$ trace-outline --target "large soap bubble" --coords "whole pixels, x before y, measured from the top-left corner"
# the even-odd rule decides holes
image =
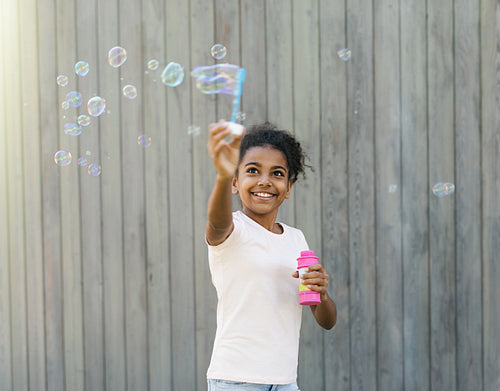
[[[117,46],[109,50],[108,55],[108,61],[111,66],[115,68],[119,67],[126,61],[127,57],[127,53],[125,49],[121,47]]]
[[[175,87],[181,84],[184,78],[184,71],[181,65],[175,62],[170,62],[163,71],[161,76],[162,82],[166,85],[171,87]]]
[[[66,166],[70,164],[71,162],[71,153],[63,150],[62,150],[55,152],[54,159],[55,163],[60,166]]]
[[[98,96],[95,96],[88,101],[88,111],[90,115],[96,117],[101,115],[105,110],[106,104],[104,99]]]
[[[221,44],[214,44],[211,49],[211,53],[212,57],[218,60],[219,60],[225,57],[227,52],[227,50],[225,46]]]
[[[79,76],[85,76],[88,74],[89,70],[89,65],[87,62],[83,61],[80,61],[76,63],[74,69],[75,69],[75,73]]]

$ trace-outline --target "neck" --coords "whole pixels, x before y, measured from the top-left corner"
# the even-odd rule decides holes
[[[281,233],[281,230],[277,228],[276,220],[277,216],[277,212],[272,214],[264,215],[259,215],[250,213],[246,210],[243,207],[243,213],[250,218],[266,229],[272,232],[277,233]],[[279,232],[276,231],[278,230]]]

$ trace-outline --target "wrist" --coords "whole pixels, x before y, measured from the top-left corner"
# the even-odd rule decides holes
[[[228,176],[224,174],[217,172],[216,179],[215,179],[218,184],[223,185],[231,185],[232,180],[233,176]]]

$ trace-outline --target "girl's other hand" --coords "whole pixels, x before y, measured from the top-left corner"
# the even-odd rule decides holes
[[[329,277],[324,267],[320,264],[316,264],[308,267],[308,271],[302,276],[302,283],[312,290],[320,293],[322,303],[327,297],[327,290]],[[298,270],[291,275],[296,278],[299,278]]]
[[[207,147],[209,154],[213,161],[218,175],[223,178],[232,179],[237,167],[239,159],[239,150],[242,138],[245,132],[237,136],[231,135],[231,131],[228,127],[228,123],[221,119],[220,121],[209,125],[209,141]],[[229,136],[231,141],[226,141]]]

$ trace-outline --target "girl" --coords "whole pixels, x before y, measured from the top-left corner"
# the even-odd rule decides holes
[[[298,294],[297,258],[308,246],[303,233],[297,229],[276,221],[278,210],[283,201],[289,198],[291,189],[299,174],[304,174],[304,155],[300,145],[293,136],[268,124],[255,127],[246,134],[232,136],[227,122],[222,120],[209,126],[210,135],[208,149],[217,172],[215,183],[208,202],[208,220],[206,226],[206,239],[209,250],[209,264],[218,299],[217,314],[217,328],[211,361],[207,374],[209,391],[230,390],[299,391],[296,383],[301,315]],[[321,295],[321,303],[310,307],[318,324],[329,330],[336,324],[336,305],[327,293],[328,275],[320,264],[309,267],[309,272],[303,276],[304,284]],[[232,194],[239,194],[243,210],[232,213]]]

